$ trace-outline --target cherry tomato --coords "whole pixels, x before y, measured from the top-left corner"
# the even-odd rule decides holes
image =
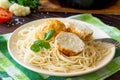
[[[12,17],[13,16],[11,12],[4,8],[1,8],[0,6],[0,23],[3,23],[9,21]]]

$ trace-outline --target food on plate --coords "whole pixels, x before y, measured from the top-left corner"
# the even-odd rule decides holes
[[[35,52],[39,52],[41,50],[45,48],[47,49],[51,48],[50,47],[49,41],[48,43],[47,40],[51,39],[53,36],[55,32],[55,30],[48,30],[44,35],[44,39],[43,40],[39,40],[33,41],[35,42],[31,45],[30,49]]]
[[[113,45],[107,43],[99,42],[92,40],[87,42],[87,43],[83,41],[87,38],[81,37],[83,38],[81,41],[81,38],[73,32],[67,32],[66,28],[68,28],[63,24],[67,23],[61,20],[53,19],[48,19],[44,21],[43,26],[41,23],[41,29],[40,26],[33,26],[27,27],[23,29],[18,32],[18,39],[16,43],[17,50],[18,54],[17,54],[19,57],[23,62],[31,65],[41,69],[42,70],[44,70],[54,72],[60,72],[65,73],[74,72],[78,72],[92,69],[96,67],[110,52],[112,52],[111,47],[112,49]],[[51,34],[53,35],[51,38],[47,39],[43,37],[48,30],[55,30],[55,33]],[[31,50],[31,45],[33,45],[34,44],[38,46],[33,48],[35,49],[35,48],[39,47],[39,49],[41,49],[42,50],[36,51]],[[86,35],[85,31],[87,30],[83,29],[83,33],[81,33],[82,36]],[[92,33],[94,32],[88,30],[90,36],[92,37]],[[82,23],[81,22],[82,27],[86,26],[86,24]],[[54,37],[56,39],[50,40],[50,39]],[[49,42],[49,46],[47,48],[46,46]],[[73,26],[72,27],[76,27],[77,23]],[[81,27],[76,29],[80,29],[80,30],[77,31],[81,31]],[[72,21],[69,23],[73,23]],[[35,36],[36,34],[37,36],[37,37]],[[77,28],[73,28],[75,29]]]
[[[11,3],[7,0],[0,0],[0,7],[8,9],[11,5]]]
[[[11,5],[9,9],[9,11],[13,13],[17,16],[25,16],[30,14],[30,8],[29,7],[25,7],[16,3],[15,3]]]
[[[80,37],[82,39],[86,41],[88,41],[92,39],[92,35],[93,33],[92,29],[89,28],[90,25],[86,24],[78,24],[80,25],[76,24],[72,23],[73,24],[68,24],[68,29],[66,29],[70,32],[74,33]]]
[[[35,36],[37,39],[43,39],[44,38],[44,34],[49,30],[55,30],[55,32],[52,39],[51,40],[55,38],[56,35],[62,31],[66,31],[66,27],[65,27],[64,23],[63,23],[60,21],[52,19],[48,20],[41,26],[37,29]]]
[[[0,6],[0,23],[3,23],[9,21],[12,17],[13,16],[12,13],[7,10],[8,9],[2,8]]]
[[[83,51],[85,45],[83,41],[76,35],[74,33],[66,32],[61,32],[56,36],[55,41],[56,45],[59,51],[60,51],[64,54],[68,56],[71,56],[76,55],[81,52]]]

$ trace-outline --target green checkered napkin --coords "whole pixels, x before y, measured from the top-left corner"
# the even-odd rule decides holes
[[[103,80],[113,74],[120,70],[120,49],[116,49],[116,54],[114,58],[108,65],[101,69],[95,72],[80,76],[74,77],[61,77],[49,76],[37,73],[29,70],[23,67],[14,61],[11,57],[8,51],[7,46],[7,41],[10,35],[11,34],[3,34],[5,35],[0,35],[0,78],[3,80]],[[113,38],[119,41],[120,43],[120,31],[114,27],[109,27],[111,26],[106,25],[98,19],[89,14],[83,14],[75,16],[71,17],[68,18],[71,18],[84,21],[94,25],[99,28],[106,32],[108,34]]]

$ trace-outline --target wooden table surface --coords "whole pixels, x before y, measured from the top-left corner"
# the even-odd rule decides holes
[[[44,18],[57,17],[66,17],[71,16],[76,14],[78,13],[57,13],[51,12],[53,13],[47,12],[43,12],[33,11],[29,16],[23,17],[19,17],[13,16],[12,20],[6,23],[2,24],[0,24],[0,34],[3,34],[12,32],[17,28],[26,23],[31,21]],[[97,14],[92,15],[96,17],[97,17],[105,23],[109,25],[114,26],[120,29],[120,15],[105,15],[101,14],[103,15]],[[106,79],[104,80],[120,80],[120,71],[118,71],[118,72]]]

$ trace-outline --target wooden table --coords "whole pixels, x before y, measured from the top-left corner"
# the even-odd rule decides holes
[[[33,11],[29,16],[23,17],[19,17],[13,16],[13,19],[9,22],[2,24],[0,24],[0,34],[3,34],[12,32],[17,28],[26,23],[34,20],[43,18],[58,17],[66,17],[71,16],[76,14],[78,13],[58,13],[50,12],[52,13],[48,12],[43,12]],[[97,17],[103,21],[105,23],[109,25],[114,26],[120,29],[120,15],[105,15],[101,14],[103,15],[97,14],[96,15],[94,14],[93,16]],[[106,79],[104,80],[120,80],[120,71],[118,71],[118,72]]]

